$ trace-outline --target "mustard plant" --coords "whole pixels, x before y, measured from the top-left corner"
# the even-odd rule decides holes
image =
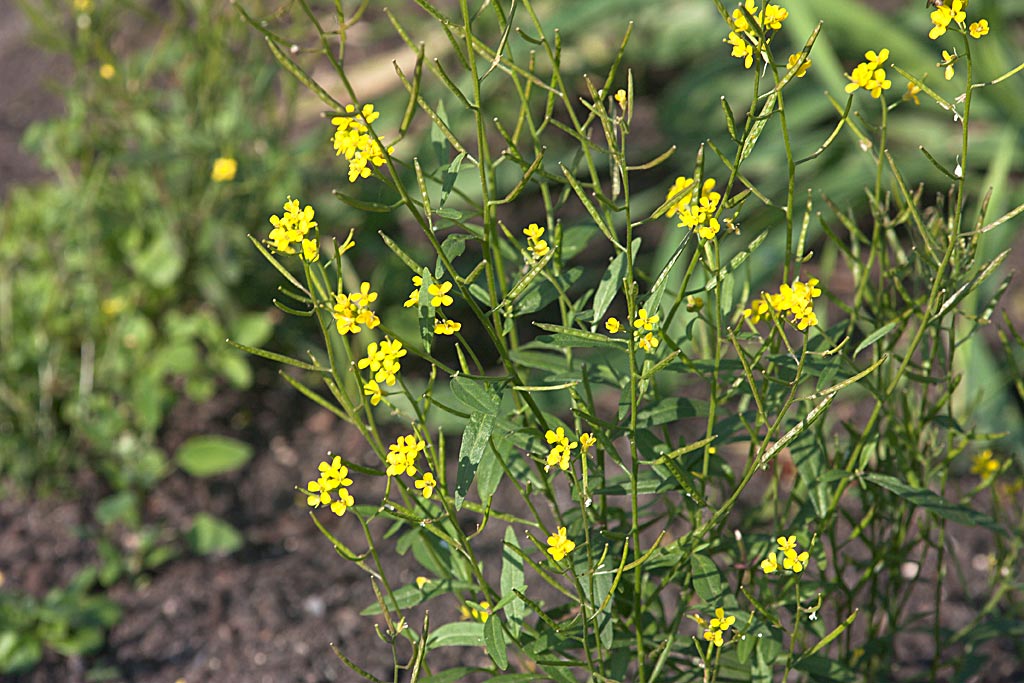
[[[956,43],[936,63],[958,79],[964,95],[952,99],[900,65],[899,46],[865,45],[854,54],[817,59],[819,41],[831,28],[821,21],[793,36],[787,7],[748,0],[732,8],[714,0],[724,49],[751,80],[742,111],[721,97],[727,137],[636,159],[629,145],[643,97],[623,59],[633,26],[624,26],[618,50],[601,76],[575,74],[564,65],[562,35],[546,23],[540,2],[433,3],[381,13],[416,57],[413,68],[394,67],[408,98],[402,107],[363,101],[349,76],[347,37],[372,8],[365,2],[322,9],[300,0],[292,8],[315,34],[305,56],[290,24],[244,14],[279,61],[326,106],[325,159],[337,152],[338,199],[364,211],[401,216],[417,237],[324,225],[292,198],[251,240],[285,280],[277,307],[320,330],[324,345],[305,360],[239,344],[241,348],[306,374],[281,374],[301,393],[363,433],[367,451],[336,454],[300,489],[314,522],[341,557],[365,570],[393,680],[711,681],[716,680],[881,680],[895,667],[892,640],[923,633],[935,663],[914,674],[933,681],[970,670],[987,619],[1019,619],[1020,488],[1006,435],[982,432],[961,385],[960,348],[988,322],[1006,285],[980,299],[1007,254],[986,261],[979,247],[1024,206],[991,220],[970,162],[970,109],[978,88],[996,86],[1024,68],[978,78],[971,43],[997,31],[956,1],[921,13],[919,32]],[[933,200],[904,172],[886,143],[890,122],[923,100],[941,107],[960,143],[955,155],[924,153],[949,183]],[[964,526],[990,536],[995,549],[991,599],[968,622],[949,629],[942,594],[965,565],[952,540]],[[848,135],[872,171],[864,216],[855,216],[815,190],[815,170]],[[832,134],[816,141],[803,138],[785,102],[820,65],[852,65],[841,78],[846,102],[823,93],[835,111]],[[401,277],[370,282],[358,253],[367,240],[386,242]],[[746,168],[768,135],[781,139],[774,178]],[[450,667],[434,653],[452,647],[483,648],[488,663]],[[345,664],[366,680],[382,680],[366,654],[335,650]],[[313,79],[309,54],[333,67],[331,81]],[[764,231],[744,230],[748,216],[774,216]],[[751,263],[772,274],[767,287],[751,277]],[[385,551],[406,556],[402,569],[381,559]],[[428,29],[441,37],[441,48],[420,41]],[[983,491],[993,491],[999,502],[983,512]],[[763,190],[783,177],[781,195]],[[907,81],[901,98],[894,77]]]

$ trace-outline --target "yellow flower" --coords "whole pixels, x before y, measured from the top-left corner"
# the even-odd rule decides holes
[[[434,330],[435,334],[444,335],[453,335],[460,330],[462,326],[460,322],[449,319],[444,320],[435,320],[435,326]]]
[[[976,39],[979,39],[989,33],[989,25],[987,19],[980,19],[980,20],[969,25],[969,32],[971,36]]]
[[[614,99],[624,111],[627,107],[627,92],[622,89],[618,89],[614,95]]]
[[[651,352],[659,345],[660,341],[652,332],[647,332],[644,336],[639,339],[637,343],[641,349],[647,352]]]
[[[418,472],[415,464],[418,454],[425,449],[426,443],[413,434],[398,437],[395,443],[390,445],[387,460],[389,466],[386,471],[387,476],[396,476],[404,473],[409,476],[413,476]]]
[[[107,63],[103,63],[99,68],[99,73],[100,77],[104,80],[111,80],[115,77],[116,73],[116,69],[113,64]]]
[[[952,55],[948,51],[944,50],[942,52],[942,61],[936,64],[939,67],[945,67],[944,72],[944,76],[946,80],[951,80],[954,76],[954,64],[957,58],[955,51]]]
[[[378,167],[386,164],[386,155],[393,152],[393,147],[387,147],[385,151],[371,133],[369,127],[379,116],[372,104],[365,104],[357,114],[354,105],[346,105],[346,115],[332,118],[331,122],[336,128],[333,138],[333,145],[337,155],[344,155],[349,163],[348,179],[351,183],[360,178],[365,178],[371,176],[371,167]]]
[[[654,314],[653,316],[649,316],[647,311],[642,307],[638,312],[636,318],[633,323],[634,328],[641,329],[647,331],[651,331],[653,327],[659,320],[659,314]]]
[[[415,288],[404,303],[404,307],[412,307],[419,304],[420,288],[422,285],[422,277],[419,275],[412,275],[412,282]]]
[[[315,213],[313,208],[308,205],[301,209],[298,199],[293,199],[289,196],[284,206],[284,212],[281,217],[273,215],[269,220],[273,227],[268,236],[269,244],[277,253],[296,254],[295,244],[300,244],[307,234],[318,227],[318,223],[314,221]],[[231,178],[224,177],[226,181],[234,177],[235,161],[231,159]],[[215,178],[211,173],[211,179],[221,182]],[[218,170],[215,162],[214,171]]]
[[[704,639],[710,642],[715,646],[720,647],[724,646],[724,641],[722,631],[716,630],[706,630],[703,635]]]
[[[566,436],[562,427],[558,427],[557,430],[547,430],[545,434],[545,438],[548,444],[552,445],[546,460],[545,471],[549,471],[551,467],[556,466],[560,467],[563,471],[568,470],[571,453],[578,446],[577,442],[570,442],[570,438]]]
[[[621,323],[617,318],[613,317],[609,317],[604,324],[606,328],[609,333],[614,334],[618,333],[621,329]]]
[[[866,61],[857,65],[847,77],[851,82],[846,85],[845,89],[846,93],[852,93],[861,88],[867,90],[874,99],[880,97],[882,91],[891,88],[891,81],[887,79],[884,69],[878,67],[888,59],[889,51],[886,47],[877,52],[869,51],[865,53]]]
[[[920,106],[920,102],[918,95],[923,89],[914,82],[908,82],[907,87],[907,92],[904,96],[903,100],[912,100],[916,106]]]
[[[434,475],[430,472],[425,472],[422,477],[414,482],[415,487],[422,490],[424,498],[429,499],[437,485]]]
[[[801,78],[805,76],[807,71],[813,62],[808,58],[800,65],[795,74],[796,78]],[[797,53],[790,55],[787,61],[787,70],[792,70],[797,67],[801,57],[801,53]]]
[[[421,591],[426,584],[431,583],[430,579],[424,576],[417,576],[415,580],[417,586]]]
[[[331,511],[340,517],[344,515],[348,508],[354,505],[354,500],[347,488],[342,488],[337,491],[338,499],[332,502],[330,506]]]
[[[73,0],[73,6],[75,10],[80,13],[88,13],[92,11],[93,7],[93,0]]]
[[[792,535],[791,536],[785,537],[781,536],[776,539],[779,550],[785,553],[796,549],[796,537]]]
[[[741,35],[735,32],[730,32],[727,37],[723,42],[729,43],[732,47],[731,56],[742,59],[745,68],[750,69],[753,63],[753,46]]]
[[[527,237],[528,247],[532,259],[538,259],[546,255],[550,250],[548,242],[540,237],[546,232],[544,228],[535,223],[533,223],[523,230],[524,235]]]
[[[585,432],[580,434],[579,440],[580,448],[584,453],[596,444],[596,438],[590,433]]]
[[[215,182],[227,182],[231,181],[235,178],[237,170],[237,162],[234,158],[228,157],[219,157],[214,161],[211,173],[211,180]]]
[[[376,381],[371,379],[364,384],[363,391],[364,395],[368,396],[370,401],[371,405],[375,406],[379,404],[383,398],[382,389]]]
[[[989,478],[995,475],[998,471],[1000,467],[1000,462],[993,457],[993,453],[990,449],[986,449],[974,456],[970,470],[971,473],[983,478]]]
[[[715,612],[716,616],[710,620],[709,628],[721,631],[727,631],[735,622],[736,618],[733,616],[725,616],[723,608],[716,608]]]
[[[319,246],[317,240],[313,239],[303,239],[301,244],[302,248],[302,252],[304,260],[311,263],[319,260]]]
[[[465,605],[461,605],[460,607],[461,619],[468,620],[470,619],[486,623],[490,615],[490,603],[486,601],[481,601],[479,604],[483,611],[480,611],[475,608],[470,608]]]
[[[557,532],[548,537],[547,542],[549,547],[547,551],[555,561],[560,561],[567,555],[575,549],[575,543],[566,537],[566,527],[558,527]]]
[[[789,550],[784,553],[783,566],[786,570],[791,570],[796,573],[801,573],[807,565],[809,558],[809,553],[805,551],[798,553],[794,550]]]
[[[961,0],[952,0],[951,4],[947,4],[937,5],[935,11],[931,12],[930,16],[933,26],[928,35],[933,40],[945,34],[950,23],[954,21],[959,24],[962,24],[966,18],[966,14],[963,10],[965,3]]]
[[[760,563],[760,567],[765,574],[770,574],[775,572],[778,570],[779,566],[776,553],[772,552]]]
[[[452,304],[454,300],[448,293],[453,287],[452,282],[444,282],[440,283],[434,283],[428,286],[428,292],[432,298],[431,301],[431,306],[435,307],[447,306]]]

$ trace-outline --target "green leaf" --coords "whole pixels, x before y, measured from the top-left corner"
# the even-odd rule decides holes
[[[501,598],[514,594],[512,590],[517,589],[521,591],[525,589],[525,578],[522,555],[516,551],[521,548],[513,527],[509,525],[506,529],[502,557],[502,565],[500,581]],[[509,628],[514,637],[518,637],[521,631],[525,604],[517,596],[505,605],[504,612],[508,622]]]
[[[708,416],[708,405],[706,401],[689,399],[682,397],[669,397],[643,409],[637,415],[637,428],[644,428],[674,422],[683,418]]]
[[[501,393],[498,382],[482,380],[475,380],[460,376],[456,376],[451,379],[450,386],[453,395],[470,410],[497,414],[501,400]]]
[[[902,321],[894,320],[877,329],[865,338],[856,348],[852,357],[855,358],[860,352],[869,347],[883,337],[897,325]]]
[[[694,588],[698,595],[706,602],[713,603],[719,598],[723,590],[722,580],[717,567],[711,559],[705,556],[696,553],[690,556],[690,562]]]
[[[599,347],[625,349],[625,340],[613,339],[605,335],[559,325],[543,323],[534,323],[537,327],[554,334],[538,337],[538,342],[558,347]]]
[[[483,454],[487,450],[490,437],[497,419],[495,414],[476,411],[472,413],[464,432],[460,449],[455,496],[456,509],[460,509],[471,484],[475,476],[477,467]],[[482,501],[485,505],[488,501]]]
[[[228,555],[240,549],[244,544],[244,540],[240,532],[229,523],[207,513],[198,513],[195,518],[192,526],[187,535],[189,546],[196,554],[204,556],[213,555]]]
[[[178,465],[192,477],[208,477],[236,470],[244,466],[252,458],[253,452],[251,445],[232,438],[216,435],[201,435],[190,438],[178,448],[174,457]]]
[[[913,487],[889,475],[874,473],[867,473],[862,476],[864,480],[886,489],[914,505],[925,509],[941,517],[966,526],[982,526],[998,533],[1005,534],[1005,529],[990,517],[968,507],[949,502],[931,490]]]
[[[428,635],[426,647],[428,651],[443,647],[462,646],[483,647],[485,643],[484,638],[484,624],[477,622],[452,622],[441,626],[434,630]]]
[[[626,252],[621,252],[613,259],[602,277],[595,294],[593,306],[593,322],[595,326],[604,316],[621,287],[627,264]],[[634,257],[639,248],[641,240],[638,236],[633,240],[631,247]]]
[[[492,660],[499,669],[503,671],[507,669],[508,665],[507,646],[501,624],[501,618],[497,615],[491,615],[484,624],[484,638],[487,651]]]

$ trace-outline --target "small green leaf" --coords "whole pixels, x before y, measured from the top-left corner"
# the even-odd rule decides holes
[[[251,445],[232,438],[216,435],[203,435],[190,438],[178,448],[174,456],[178,465],[193,477],[208,477],[236,470],[244,466],[252,457],[253,453]]]
[[[520,546],[513,527],[509,525],[506,529],[504,540],[502,566],[500,580],[500,586],[502,598],[513,594],[514,589],[522,590],[525,585],[525,579],[523,559],[519,552]],[[517,596],[505,605],[504,612],[513,636],[518,637],[521,629],[524,612],[524,603]]]
[[[487,651],[492,660],[499,669],[503,671],[507,669],[508,665],[507,647],[499,616],[495,615],[491,615],[484,624],[484,638]]]
[[[722,593],[722,580],[717,568],[713,561],[707,557],[696,553],[690,556],[690,562],[694,588],[698,595],[705,601],[710,603],[716,601]]]
[[[240,549],[244,545],[244,540],[240,532],[229,523],[207,513],[199,513],[195,518],[192,526],[187,535],[189,546],[196,554],[204,556],[213,555],[228,555]]]
[[[862,351],[872,345],[891,331],[901,320],[893,320],[877,329],[865,338],[856,348],[853,354],[853,359]]]
[[[968,526],[981,526],[1000,533],[1005,533],[1005,529],[989,516],[965,506],[949,502],[931,490],[913,487],[889,475],[877,473],[865,473],[863,479],[895,494],[915,506],[920,507],[951,521]]]
[[[455,496],[456,509],[460,509],[471,484],[474,480],[477,468],[483,454],[487,450],[490,437],[497,417],[494,413],[485,413],[477,411],[472,414],[464,432],[460,449]]]
[[[427,639],[427,649],[432,650],[443,647],[458,646],[464,646],[481,647],[485,645],[484,636],[484,624],[477,622],[452,622],[441,626],[431,632]]]

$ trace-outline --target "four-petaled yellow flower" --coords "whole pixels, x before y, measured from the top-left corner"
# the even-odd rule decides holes
[[[808,57],[799,67],[794,74],[798,78],[803,78],[813,62]],[[801,57],[801,53],[797,53],[790,55],[787,61],[787,70],[792,70],[797,67]]]
[[[596,444],[596,438],[590,433],[585,432],[580,434],[579,440],[580,448],[584,453]]]
[[[604,324],[606,328],[609,333],[614,334],[618,333],[621,329],[621,323],[617,318],[613,317],[609,317]]]
[[[776,553],[772,552],[760,563],[760,567],[765,574],[770,574],[776,572],[779,568],[779,566]]]
[[[958,57],[955,50],[952,54],[944,49],[942,52],[942,61],[936,64],[939,67],[944,67],[944,76],[946,80],[951,80],[954,76],[954,65]]]
[[[654,326],[659,320],[659,314],[649,315],[646,309],[642,308],[638,311],[636,319],[633,321],[634,328],[641,329],[648,331],[652,331]]]
[[[660,340],[655,336],[653,332],[647,332],[644,336],[639,338],[637,342],[638,346],[643,350],[647,352],[651,352],[658,347]]]
[[[379,343],[372,342],[368,345],[366,357],[358,361],[357,366],[360,370],[368,368],[374,374],[373,378],[378,384],[382,382],[392,387],[396,382],[396,375],[401,369],[399,360],[408,353],[403,347],[401,341],[386,338]]]
[[[971,36],[976,39],[979,39],[989,33],[989,25],[987,19],[980,19],[979,21],[971,23],[968,30]]]
[[[759,45],[763,37],[765,45],[772,39],[768,32],[782,29],[782,24],[789,16],[788,10],[778,5],[766,4],[763,11],[755,4],[754,0],[745,0],[743,8],[734,10],[728,23],[731,30],[727,37],[724,41],[732,46],[732,56],[743,60],[745,68],[751,68],[753,61],[753,51],[755,46]],[[756,30],[754,24],[761,30]]]
[[[433,492],[437,485],[434,475],[430,472],[425,472],[422,477],[414,482],[415,487],[422,490],[424,498],[428,499],[432,496]]]
[[[970,472],[983,478],[990,478],[998,472],[1001,466],[999,461],[993,457],[993,452],[989,449],[985,449],[973,457]]]
[[[428,285],[428,292],[431,297],[431,306],[436,307],[448,306],[452,304],[454,300],[448,293],[453,287],[452,282],[441,282]]]
[[[549,536],[547,540],[548,546],[547,551],[555,561],[560,561],[567,555],[574,550],[576,544],[566,536],[566,527],[558,527],[556,533]]]
[[[371,379],[363,385],[363,391],[364,395],[368,396],[370,401],[371,405],[375,406],[379,404],[383,398],[382,389],[376,380]]]
[[[795,550],[796,546],[796,536],[792,535],[786,537],[781,536],[776,539],[778,549],[784,553]]]
[[[315,262],[319,260],[319,245],[316,239],[302,239],[302,255],[304,260],[310,263]]]
[[[435,320],[435,326],[434,330],[435,334],[444,335],[453,335],[459,331],[460,331],[462,326],[460,322],[449,319],[443,320]]]
[[[907,93],[905,93],[903,99],[906,100],[912,100],[916,106],[920,106],[920,101],[917,95],[923,90],[920,86],[913,82],[908,82],[907,87]]]
[[[809,553],[805,551],[798,553],[795,550],[785,553],[783,561],[783,567],[796,573],[801,573],[806,566],[809,559]]]
[[[623,89],[618,89],[614,95],[614,99],[620,107],[624,110],[627,108],[627,92]]]

